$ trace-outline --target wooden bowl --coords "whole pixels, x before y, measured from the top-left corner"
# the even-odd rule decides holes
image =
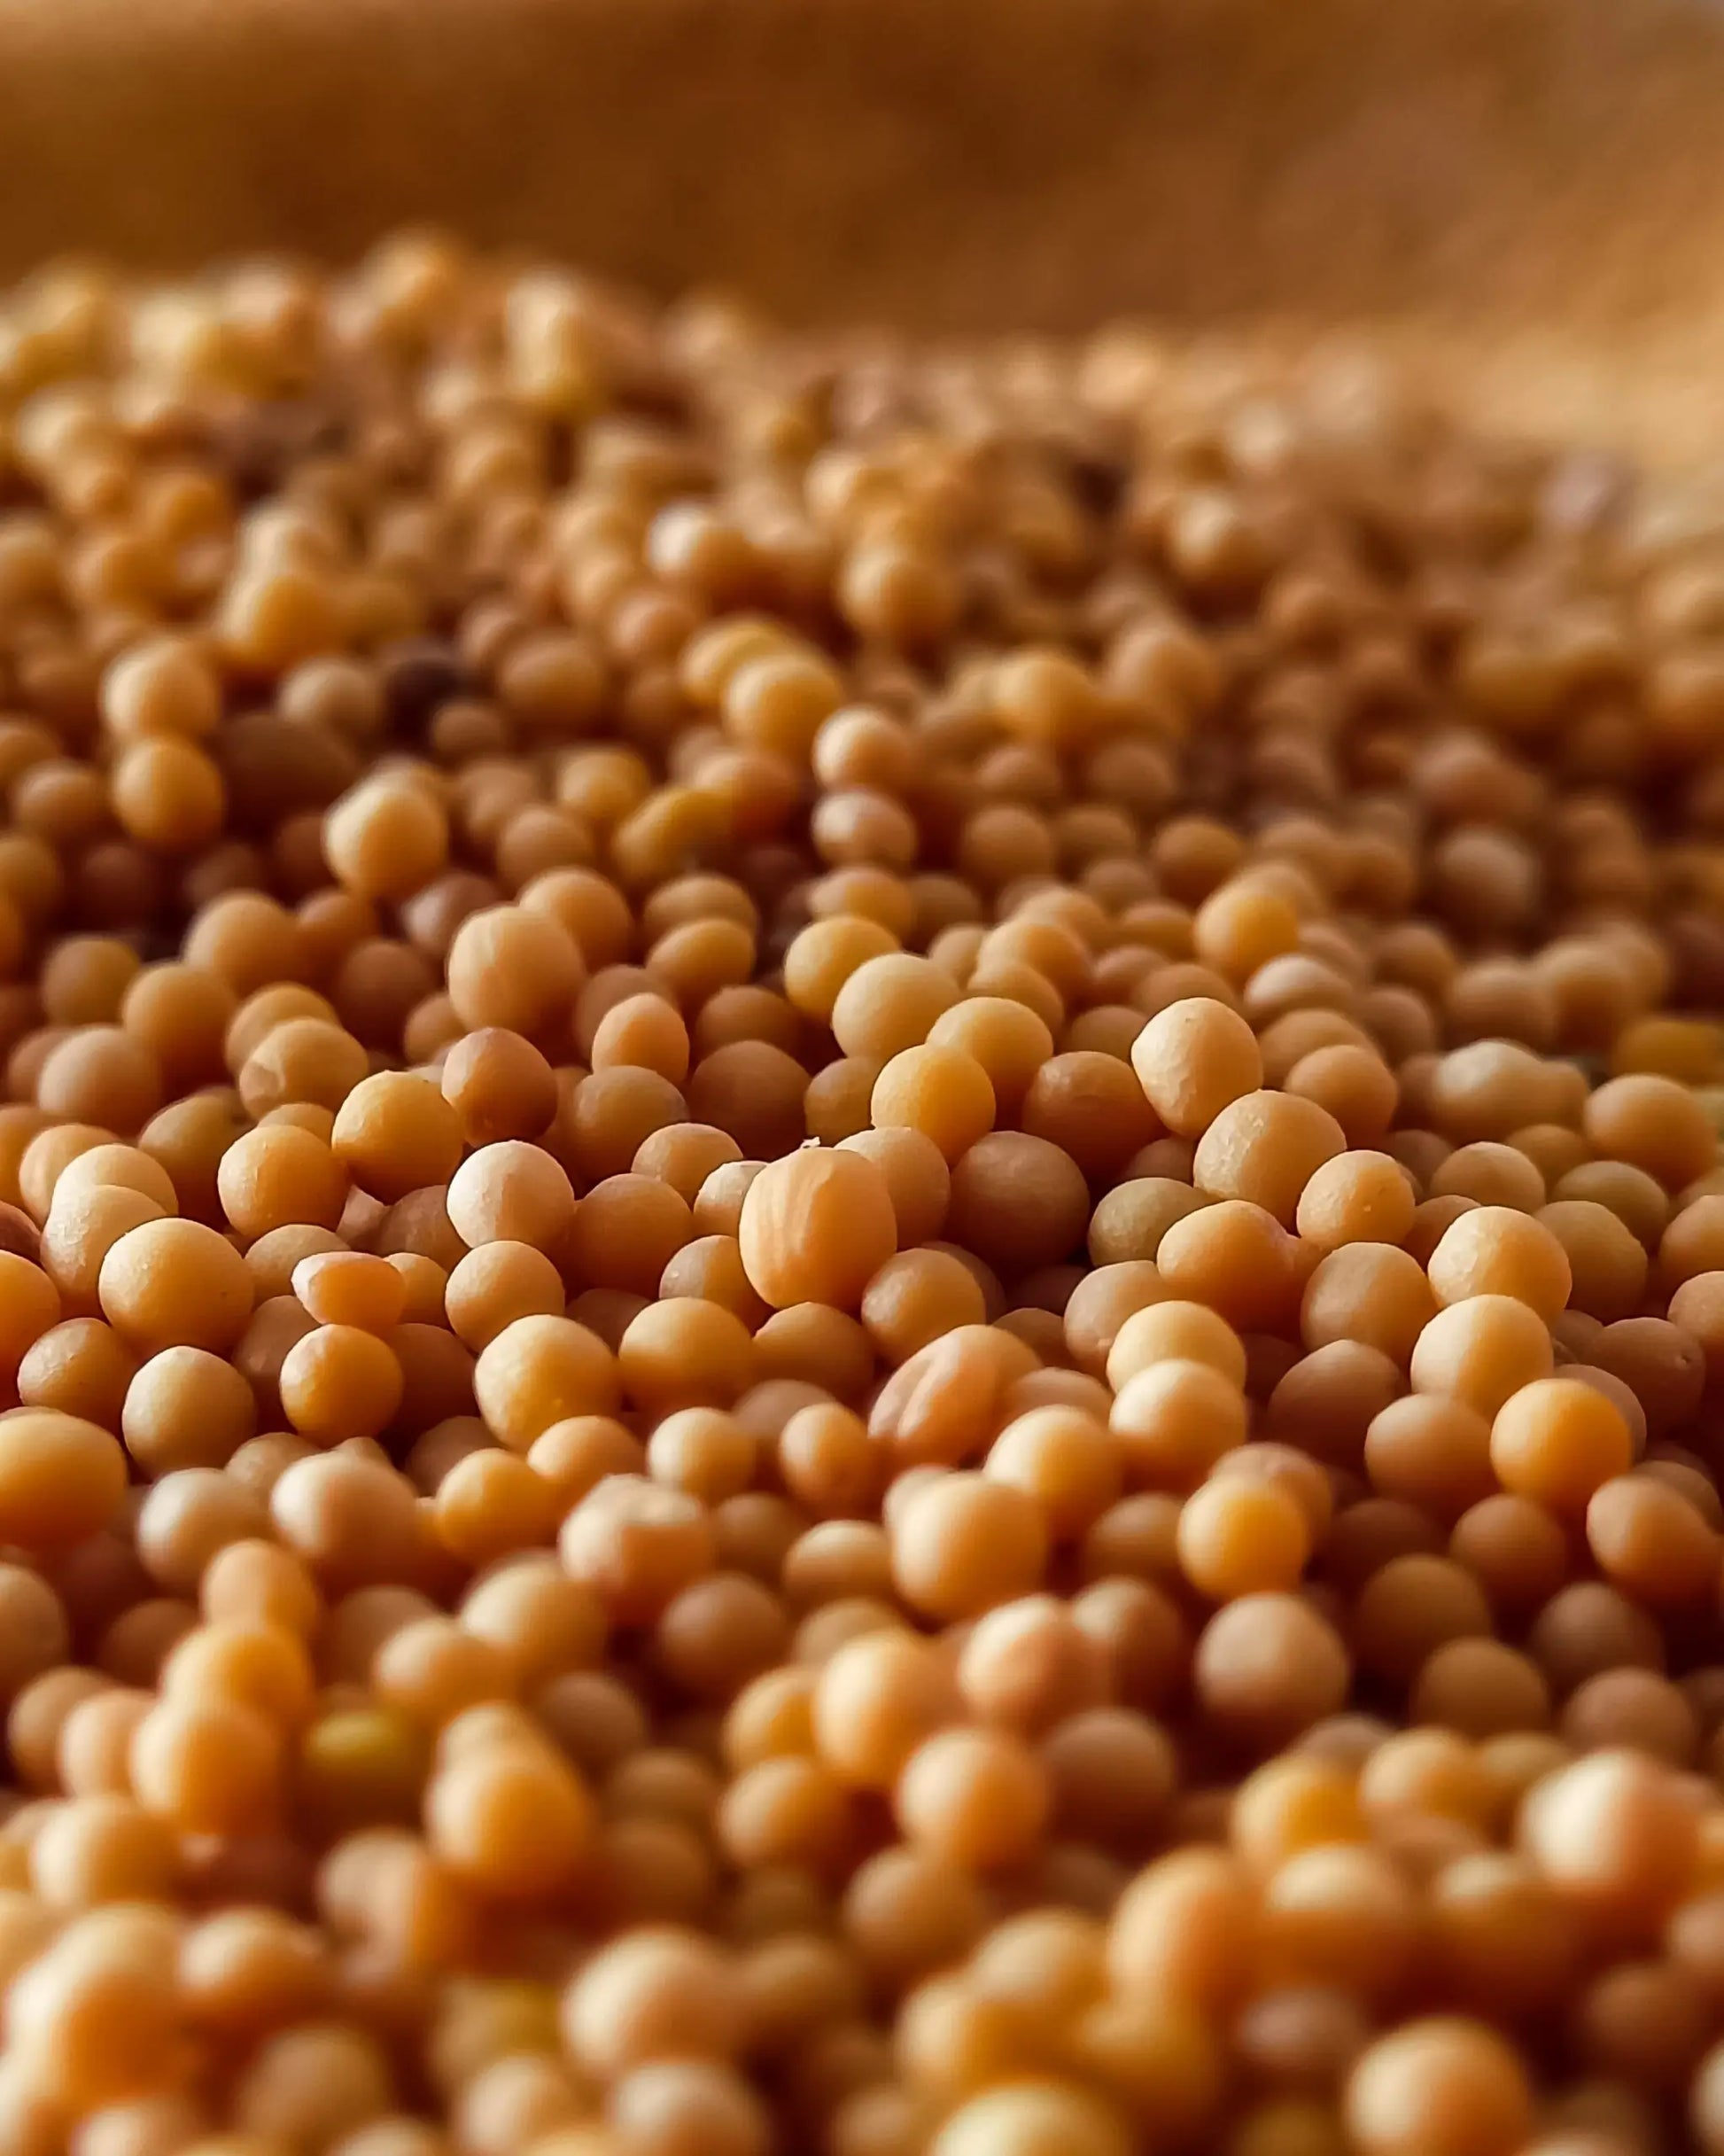
[[[93,250],[123,263],[186,267],[213,254],[286,247],[340,259],[400,222],[433,220],[493,244],[555,253],[663,292],[720,284],[792,320],[893,321],[934,330],[1075,330],[1121,314],[1306,339],[1361,326],[1511,424],[1575,429],[1686,458],[1724,442],[1724,411],[1712,385],[1724,354],[1724,12],[1703,0],[0,0],[0,268],[16,273],[57,252]]]

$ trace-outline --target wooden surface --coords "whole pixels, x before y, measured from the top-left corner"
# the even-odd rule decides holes
[[[344,257],[402,219],[445,222],[485,241],[555,253],[668,292],[697,282],[737,287],[788,319],[891,320],[941,328],[1075,328],[1126,312],[1192,323],[1388,323],[1417,354],[1476,356],[1494,393],[1534,417],[1566,396],[1619,427],[1724,440],[1712,377],[1724,377],[1724,15],[1696,0],[0,0],[0,274],[71,248],[160,266],[273,245]],[[1521,362],[1529,343],[1556,361],[1555,392]]]

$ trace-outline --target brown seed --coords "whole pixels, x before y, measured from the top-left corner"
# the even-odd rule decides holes
[[[894,1249],[897,1237],[896,1215],[885,1179],[874,1165],[854,1152],[808,1147],[769,1165],[751,1184],[743,1201],[739,1234],[742,1259],[751,1284],[769,1304],[780,1309],[808,1300],[851,1310],[859,1303],[867,1281]]]

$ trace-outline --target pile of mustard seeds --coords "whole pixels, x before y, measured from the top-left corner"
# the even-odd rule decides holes
[[[1074,347],[779,336],[716,300],[653,311],[574,276],[406,236],[338,278],[260,262],[167,290],[65,267],[0,307],[0,2156],[1633,2156],[1724,2152],[1724,507],[1597,456],[1478,439],[1355,362],[1269,365],[1122,331]]]

